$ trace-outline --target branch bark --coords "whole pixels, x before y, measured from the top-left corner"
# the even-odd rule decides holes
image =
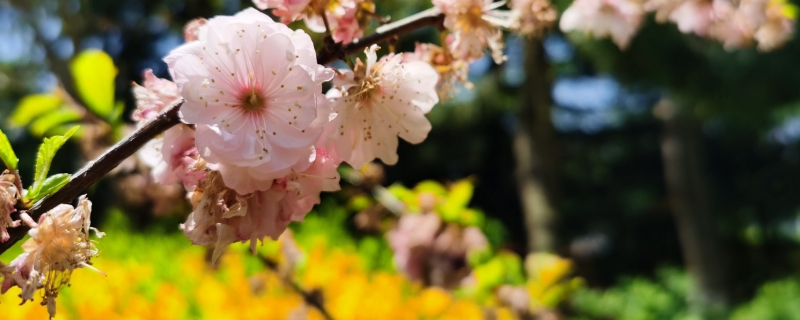
[[[25,211],[36,221],[43,214],[59,204],[72,202],[79,194],[106,175],[128,157],[132,155],[147,142],[172,127],[180,123],[178,112],[184,101],[180,100],[172,105],[155,119],[147,123],[130,135],[110,148],[96,160],[90,162],[83,168],[72,176],[68,184],[50,197],[38,202],[31,209],[18,208],[18,211]],[[357,53],[365,48],[426,26],[442,25],[444,17],[438,10],[432,9],[416,15],[382,27],[372,34],[346,45],[339,43],[327,45],[317,54],[317,60],[319,64],[328,64],[349,54]],[[23,225],[18,227],[9,229],[10,239],[4,243],[0,243],[0,254],[6,251],[25,236],[30,228]],[[11,218],[19,220],[19,213],[14,213]]]

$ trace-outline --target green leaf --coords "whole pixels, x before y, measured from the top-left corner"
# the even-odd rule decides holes
[[[441,215],[444,220],[450,222],[456,222],[460,217],[461,212],[467,207],[473,195],[474,187],[472,180],[468,178],[455,182],[450,188],[448,196],[444,204],[441,205],[439,209]]]
[[[41,193],[45,181],[55,154],[66,141],[78,130],[79,126],[77,126],[72,129],[62,136],[54,136],[49,138],[45,138],[38,151],[37,155],[34,179],[34,181],[28,192],[35,195]]]
[[[56,110],[36,119],[30,126],[30,131],[34,136],[41,137],[47,136],[54,133],[54,128],[58,127],[63,124],[79,121],[82,117],[82,115],[79,111],[70,109],[65,109],[63,110]]]
[[[53,194],[58,191],[66,185],[69,181],[71,175],[63,173],[59,174],[53,175],[47,178],[35,192],[32,190],[27,193],[25,197],[25,202],[35,202],[40,200]]]
[[[63,101],[56,94],[38,94],[25,96],[19,103],[10,117],[11,124],[18,126],[26,126],[36,118],[55,110],[60,106]]]
[[[0,158],[5,164],[8,169],[15,170],[17,169],[18,159],[13,150],[11,146],[10,142],[5,134],[0,129]]]
[[[117,70],[113,63],[111,57],[101,50],[87,50],[82,52],[72,60],[70,67],[76,88],[87,108],[104,118],[109,119],[112,114],[114,107],[114,80],[117,74]]]
[[[122,101],[118,101],[115,105],[108,118],[110,124],[115,127],[122,123],[125,109],[125,105]]]

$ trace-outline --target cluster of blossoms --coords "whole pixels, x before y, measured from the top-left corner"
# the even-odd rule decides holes
[[[23,253],[12,261],[7,266],[0,263],[0,274],[5,279],[0,286],[0,293],[4,293],[14,286],[20,287],[23,303],[33,300],[35,293],[41,289],[42,305],[46,305],[51,317],[55,315],[55,300],[61,288],[69,284],[71,274],[75,269],[84,267],[100,272],[91,265],[91,258],[97,255],[98,251],[93,243],[89,238],[89,233],[93,230],[99,238],[105,235],[90,226],[90,220],[92,203],[82,195],[76,208],[63,203],[41,216],[37,223],[27,219],[23,219],[31,228],[29,232],[30,238],[22,245]]]
[[[302,19],[309,30],[320,33],[329,32],[334,41],[346,44],[363,36],[363,31],[367,26],[371,17],[375,15],[375,6],[372,0],[253,0],[254,4],[260,9],[273,9],[272,13],[280,18],[282,23],[287,24]]]
[[[320,192],[339,190],[338,166],[343,162],[359,167],[377,158],[391,164],[397,162],[398,137],[412,143],[421,143],[432,128],[425,116],[438,101],[436,86],[438,75],[430,65],[419,61],[405,61],[402,54],[384,56],[378,60],[375,46],[367,50],[366,64],[359,61],[353,70],[334,70],[318,65],[312,39],[301,30],[294,31],[253,8],[232,16],[219,16],[186,28],[187,42],[165,58],[174,82],[155,78],[150,71],[145,71],[143,86],[133,87],[138,103],[134,118],[142,123],[154,118],[168,106],[184,98],[180,113],[184,123],[170,129],[139,152],[139,156],[153,167],[153,179],[160,183],[183,182],[194,210],[181,228],[194,244],[215,246],[214,261],[231,242],[250,242],[252,248],[268,237],[276,240],[292,221],[300,221],[320,200]],[[326,95],[322,91],[322,83],[332,79],[334,86]]]
[[[469,63],[483,57],[485,50],[489,50],[495,62],[500,63],[505,62],[503,34],[503,28],[524,35],[538,35],[550,28],[557,18],[557,13],[548,0],[514,0],[509,4],[510,10],[500,10],[506,1],[480,0],[433,0],[434,10],[445,15],[444,25],[450,33],[443,35],[443,48],[432,44],[421,44],[417,46],[417,51],[404,57],[403,62],[418,60],[433,65],[441,77],[437,88],[442,98],[448,98],[458,84],[469,87],[467,76]],[[310,30],[316,32],[327,32],[335,42],[350,43],[362,36],[372,17],[376,16],[374,3],[370,0],[253,0],[258,9],[273,9],[272,13],[280,18],[282,23],[287,24],[302,19]]]
[[[728,50],[747,47],[757,42],[759,51],[768,51],[779,47],[789,40],[794,30],[797,8],[784,0],[744,0],[740,1],[722,0],[650,0],[643,2],[635,0],[575,0],[563,14],[559,27],[564,31],[582,30],[599,38],[610,37],[617,46],[625,50],[640,27],[647,12],[654,12],[656,21],[661,22],[671,21],[676,24],[681,32],[710,38],[719,41]]]
[[[504,46],[503,29],[510,30],[526,36],[540,35],[551,27],[557,18],[557,13],[548,0],[512,0],[509,6],[512,10],[500,10],[506,1],[480,0],[433,0],[434,7],[445,15],[444,26],[449,32],[443,39],[444,49],[431,44],[418,45],[415,57],[434,66],[441,76],[439,87],[443,97],[447,97],[457,83],[470,87],[467,80],[468,64],[484,56],[484,52],[488,49],[494,61],[499,64],[506,60],[503,51]]]

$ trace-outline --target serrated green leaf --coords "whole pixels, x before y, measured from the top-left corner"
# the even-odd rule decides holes
[[[17,169],[18,159],[13,150],[11,146],[10,142],[5,134],[0,129],[0,158],[5,164],[8,169],[15,170]]]
[[[66,185],[69,181],[71,175],[63,173],[50,176],[45,180],[37,190],[32,190],[26,193],[25,198],[25,202],[30,203],[38,201],[51,195],[58,191]]]
[[[117,70],[110,56],[101,50],[87,50],[82,52],[72,60],[70,67],[76,88],[82,99],[88,108],[105,119],[109,119],[114,107],[114,80],[117,74]]]
[[[46,180],[53,159],[55,154],[74,133],[78,130],[79,126],[77,126],[69,130],[64,136],[54,136],[49,138],[45,138],[39,149],[37,155],[34,179],[34,181],[28,192],[32,192],[34,194],[40,194],[43,188],[43,184]]]
[[[37,94],[25,96],[19,103],[10,117],[11,124],[18,126],[26,126],[36,118],[55,110],[62,104],[61,98],[56,95],[57,94]]]
[[[50,134],[54,134],[53,129],[59,126],[67,123],[79,121],[82,117],[82,115],[79,111],[70,109],[66,109],[62,110],[56,110],[36,119],[30,126],[30,131],[32,135],[39,137],[43,137]]]

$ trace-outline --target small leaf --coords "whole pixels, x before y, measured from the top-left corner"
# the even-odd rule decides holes
[[[87,50],[82,52],[72,60],[70,67],[76,88],[82,99],[88,108],[105,119],[109,119],[112,113],[114,106],[114,89],[115,85],[114,80],[117,74],[117,70],[113,63],[111,57],[101,50]]]
[[[25,96],[19,103],[10,117],[10,122],[14,125],[22,127],[27,125],[36,118],[46,114],[58,108],[62,103],[61,98],[54,94],[36,94]]]
[[[29,203],[38,201],[51,195],[55,193],[65,186],[69,181],[71,175],[63,173],[59,174],[53,175],[47,178],[35,192],[32,190],[26,194],[25,198],[25,202]]]
[[[31,134],[38,137],[43,137],[55,133],[53,129],[63,124],[73,122],[79,121],[82,117],[81,113],[77,110],[66,109],[62,110],[57,110],[40,117],[31,123],[30,128]]]
[[[470,178],[463,179],[454,183],[451,187],[445,203],[440,206],[440,213],[445,221],[450,221],[454,222],[458,220],[462,211],[466,209],[473,195],[474,190],[474,186]]]
[[[108,118],[109,122],[112,126],[117,126],[122,123],[125,109],[125,105],[122,101],[118,101],[115,105]]]
[[[8,169],[15,170],[17,169],[18,159],[13,150],[11,146],[10,142],[5,134],[0,129],[0,158],[5,164]]]
[[[29,190],[29,193],[40,194],[54,157],[59,148],[78,130],[79,126],[76,126],[62,136],[54,136],[49,138],[45,138],[39,149],[37,155],[34,179],[33,183]]]

